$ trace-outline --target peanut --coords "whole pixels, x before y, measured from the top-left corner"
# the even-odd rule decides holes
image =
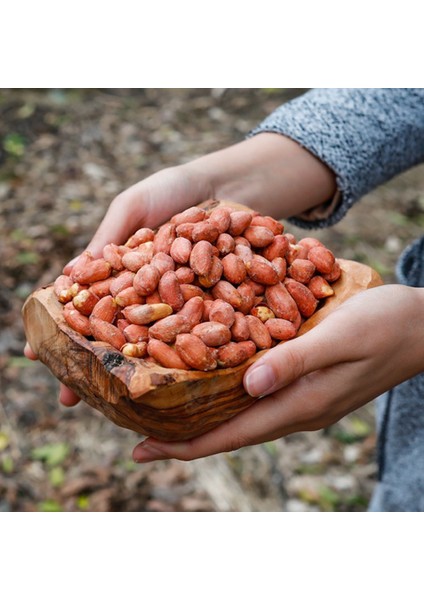
[[[149,328],[149,335],[166,343],[171,343],[175,342],[176,336],[181,333],[189,333],[191,328],[191,324],[188,318],[183,315],[178,314],[174,314],[157,321]]]
[[[130,271],[124,271],[118,275],[116,279],[111,282],[109,287],[111,295],[115,297],[118,294],[124,289],[128,287],[132,287],[135,274]]]
[[[90,322],[91,332],[93,336],[97,341],[101,341],[109,344],[118,350],[122,348],[126,342],[125,336],[117,327],[112,324],[95,317],[91,317]]]
[[[286,279],[285,285],[288,291],[295,301],[302,316],[309,318],[315,311],[318,304],[318,300],[314,296],[312,292],[303,284],[297,281]]]
[[[96,304],[92,310],[91,317],[99,318],[112,324],[118,312],[118,307],[116,302],[112,296],[108,295],[100,299]]]
[[[134,248],[146,242],[153,241],[155,235],[153,230],[149,228],[140,228],[129,238],[125,245],[126,247],[130,248]]]
[[[272,340],[270,334],[268,330],[264,324],[258,317],[251,315],[247,315],[246,318],[248,324],[249,330],[249,336],[250,338],[260,350],[270,348],[272,344]]]
[[[174,240],[176,237],[176,228],[175,224],[171,223],[166,223],[160,227],[156,234],[153,243],[153,254],[156,254],[160,252],[164,252],[166,254],[170,254],[170,249]]]
[[[214,358],[212,352],[200,338],[192,334],[179,334],[176,339],[175,348],[182,360],[190,366],[197,370],[204,371],[214,370],[217,366],[217,362]]]
[[[118,270],[122,270],[123,266],[122,261],[122,256],[117,245],[112,243],[106,245],[103,249],[103,258],[111,265],[112,269]]]
[[[218,322],[224,325],[229,328],[233,325],[235,317],[235,312],[233,306],[227,302],[220,299],[217,299],[210,304],[208,311],[208,317],[209,321],[214,322]]]
[[[250,225],[250,226],[246,228],[243,234],[245,238],[249,241],[251,245],[257,248],[263,248],[269,245],[274,239],[274,235],[272,231],[266,227],[260,226],[254,226]]]
[[[200,276],[208,274],[212,267],[213,250],[212,249],[213,247],[211,243],[205,240],[203,240],[196,243],[193,247],[190,257],[190,266],[195,273]]]
[[[180,310],[184,304],[184,298],[181,290],[181,286],[174,271],[170,271],[165,273],[164,273],[160,279],[158,287],[159,294],[163,303],[170,305],[173,310],[176,311]]]
[[[125,337],[128,342],[136,344],[140,342],[147,342],[149,338],[149,328],[144,325],[129,324],[122,329],[123,333]],[[118,323],[118,329],[119,327],[119,321]]]
[[[233,253],[230,253],[222,258],[222,262],[223,272],[225,277],[230,283],[237,284],[241,284],[245,280],[246,276],[246,267],[242,259],[238,256]]]
[[[247,272],[250,278],[251,279],[256,282],[268,286],[277,284],[279,281],[279,277],[274,267],[271,262],[264,258],[259,256],[255,256],[250,263],[247,264]]]
[[[202,298],[198,296],[194,296],[186,301],[183,307],[177,314],[183,316],[187,318],[189,322],[191,327],[193,327],[201,322],[203,316],[204,306],[204,302]]]
[[[181,237],[177,237],[173,242],[170,249],[170,254],[173,259],[176,263],[182,264],[186,264],[189,260],[192,248],[192,243],[187,238]]]
[[[198,324],[193,328],[191,333],[199,337],[207,346],[212,347],[222,346],[230,341],[231,337],[230,329],[225,325],[221,323],[212,321]]]
[[[240,236],[244,231],[250,224],[252,220],[252,214],[246,211],[233,211],[230,215],[230,224],[227,232],[234,236]]]
[[[276,318],[274,319],[270,319],[265,322],[265,325],[273,339],[280,341],[292,339],[297,334],[297,330],[294,324],[290,321],[283,319]]]
[[[308,287],[313,294],[317,299],[322,299],[334,295],[334,290],[329,284],[323,277],[318,275],[313,277],[308,283]]]
[[[278,235],[283,233],[284,229],[284,225],[270,216],[265,216],[257,215],[252,218],[251,225],[254,226],[261,226],[266,227],[271,230],[274,235]]]
[[[218,237],[220,232],[216,226],[208,220],[194,224],[192,231],[192,239],[194,243],[205,240],[211,243],[215,242]]]
[[[71,301],[64,306],[63,314],[64,318],[69,326],[75,331],[83,336],[88,337],[91,335],[91,330],[89,318],[76,310],[73,305]]]
[[[100,259],[91,260],[83,267],[72,276],[75,282],[82,284],[90,284],[95,282],[101,280],[108,278],[111,273],[112,269],[111,265],[102,258],[98,258]]]
[[[310,281],[316,269],[314,263],[307,259],[296,258],[289,267],[287,272],[290,277],[301,283],[306,284]]]
[[[234,317],[234,322],[231,329],[232,340],[237,342],[244,341],[248,340],[250,335],[249,328],[246,317],[242,312],[236,311]]]
[[[262,254],[267,260],[271,261],[278,257],[285,258],[286,254],[289,249],[289,242],[286,235],[276,235],[273,240],[268,246],[263,249]]]
[[[115,301],[118,306],[122,308],[136,304],[144,304],[144,298],[138,294],[135,288],[131,286],[131,287],[126,288],[119,293],[115,297]]]
[[[73,299],[72,293],[69,291],[74,282],[70,276],[61,275],[57,277],[54,283],[54,291],[57,297],[61,303],[65,304]]]
[[[209,220],[218,230],[219,234],[223,234],[229,228],[231,220],[230,217],[230,212],[228,208],[224,207],[218,207],[213,209],[209,216]]]
[[[99,298],[88,289],[80,291],[73,299],[72,302],[74,306],[78,311],[84,315],[89,316],[92,312],[93,309],[99,300]]]
[[[148,354],[153,358],[161,365],[166,368],[187,370],[191,368],[189,365],[183,361],[176,350],[162,341],[154,339],[150,339],[147,348]]]
[[[232,368],[237,366],[245,361],[256,353],[256,346],[254,342],[250,340],[237,342],[230,342],[218,349],[218,365],[222,368]]]
[[[234,251],[235,247],[235,243],[234,239],[230,234],[226,233],[221,233],[218,237],[216,241],[216,247],[221,255],[226,255]]]
[[[250,311],[252,315],[258,318],[264,323],[268,320],[271,319],[275,318],[275,315],[269,307],[263,305],[260,305],[256,306]]]
[[[233,308],[238,309],[242,306],[242,298],[240,294],[234,286],[230,283],[221,279],[212,289],[212,294],[215,299],[221,299],[229,303]]]
[[[147,353],[147,344],[144,340],[143,342],[133,343],[126,343],[122,346],[121,351],[125,356],[136,358],[143,358]]]
[[[308,259],[315,265],[317,270],[322,274],[330,274],[333,270],[335,263],[335,258],[333,254],[330,250],[325,247],[321,246],[315,246],[310,249],[308,253]]]
[[[199,276],[199,284],[206,288],[210,288],[214,286],[221,278],[223,271],[223,263],[216,256],[212,256],[212,265],[210,270],[207,274]]]
[[[194,272],[191,268],[186,266],[183,266],[178,268],[175,272],[180,283],[181,284],[189,284],[193,283],[195,276]]]
[[[145,325],[163,318],[173,313],[172,308],[169,304],[161,303],[156,304],[133,305],[125,308],[122,311],[125,318],[132,323],[138,325]]]
[[[163,252],[159,252],[154,255],[150,262],[150,265],[155,267],[159,272],[161,276],[168,271],[175,271],[175,262],[171,256]]]
[[[295,301],[281,282],[280,282],[275,285],[267,287],[265,294],[266,303],[273,312],[277,318],[283,318],[291,321],[295,321],[299,312]]]
[[[148,296],[154,292],[157,288],[161,277],[159,270],[154,266],[150,264],[146,264],[139,269],[136,274],[133,281],[133,287],[137,293],[141,296]]]
[[[206,214],[205,210],[199,207],[191,207],[176,215],[171,218],[170,222],[176,226],[188,223],[196,223],[202,221],[206,218]]]

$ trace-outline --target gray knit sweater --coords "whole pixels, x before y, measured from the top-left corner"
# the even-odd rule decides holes
[[[315,89],[281,106],[262,122],[250,135],[266,131],[283,134],[298,142],[329,166],[336,173],[341,199],[328,215],[306,220],[300,216],[291,220],[296,224],[307,228],[328,226],[340,220],[351,206],[366,193],[401,172],[424,161],[424,89],[360,89]],[[377,400],[379,479],[369,509],[375,511],[424,511],[424,356],[422,374],[400,385]],[[397,272],[400,283],[424,288],[424,237],[406,249],[400,259]]]

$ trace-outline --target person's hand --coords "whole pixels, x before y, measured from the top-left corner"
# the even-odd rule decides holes
[[[335,193],[335,177],[325,165],[298,144],[283,136],[271,133],[263,133],[243,142],[195,160],[186,165],[165,169],[145,179],[124,191],[113,200],[102,222],[86,249],[96,258],[101,256],[103,247],[109,243],[122,244],[140,227],[156,228],[177,213],[210,198],[229,199],[249,206],[260,212],[281,218],[306,210],[325,201]],[[74,406],[80,400],[73,392],[61,384],[59,398],[65,406]],[[36,356],[27,343],[23,352],[28,359],[36,360]],[[69,274],[77,256],[63,270],[64,274]]]
[[[245,390],[252,396],[260,398],[250,407],[235,417],[207,433],[186,442],[162,442],[150,437],[134,448],[133,457],[137,463],[169,458],[189,460],[273,440],[294,432],[315,430],[327,427],[394,386],[424,370],[424,289],[392,285],[386,285],[359,293],[344,303],[308,333],[273,348],[248,369],[244,377]]]

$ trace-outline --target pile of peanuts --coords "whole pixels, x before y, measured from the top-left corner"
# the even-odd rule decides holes
[[[321,300],[335,293],[330,284],[340,277],[340,267],[331,251],[315,238],[306,237],[298,241],[274,218],[246,211],[219,206],[209,212],[199,207],[192,207],[176,215],[156,231],[142,227],[122,246],[111,243],[104,247],[102,258],[96,259],[85,251],[73,267],[69,276],[61,275],[55,281],[54,290],[63,307],[64,318],[71,328],[86,337],[109,344],[127,356],[155,362],[166,368],[210,370],[237,366],[258,352],[295,336],[302,322],[313,314]]]

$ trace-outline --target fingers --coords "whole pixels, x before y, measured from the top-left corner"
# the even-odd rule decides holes
[[[247,370],[244,377],[244,386],[248,394],[254,397],[268,395],[307,374],[339,363],[348,360],[355,360],[361,356],[356,346],[346,340],[352,341],[351,328],[347,327],[343,311],[335,311],[316,327],[305,334],[286,343],[281,344],[270,350],[266,354]]]
[[[72,407],[79,403],[80,400],[76,394],[71,390],[62,384],[60,384],[59,400],[64,406],[68,407]]]
[[[37,355],[33,352],[28,342],[26,342],[24,349],[24,353],[25,357],[31,360],[36,360],[38,359]]]

